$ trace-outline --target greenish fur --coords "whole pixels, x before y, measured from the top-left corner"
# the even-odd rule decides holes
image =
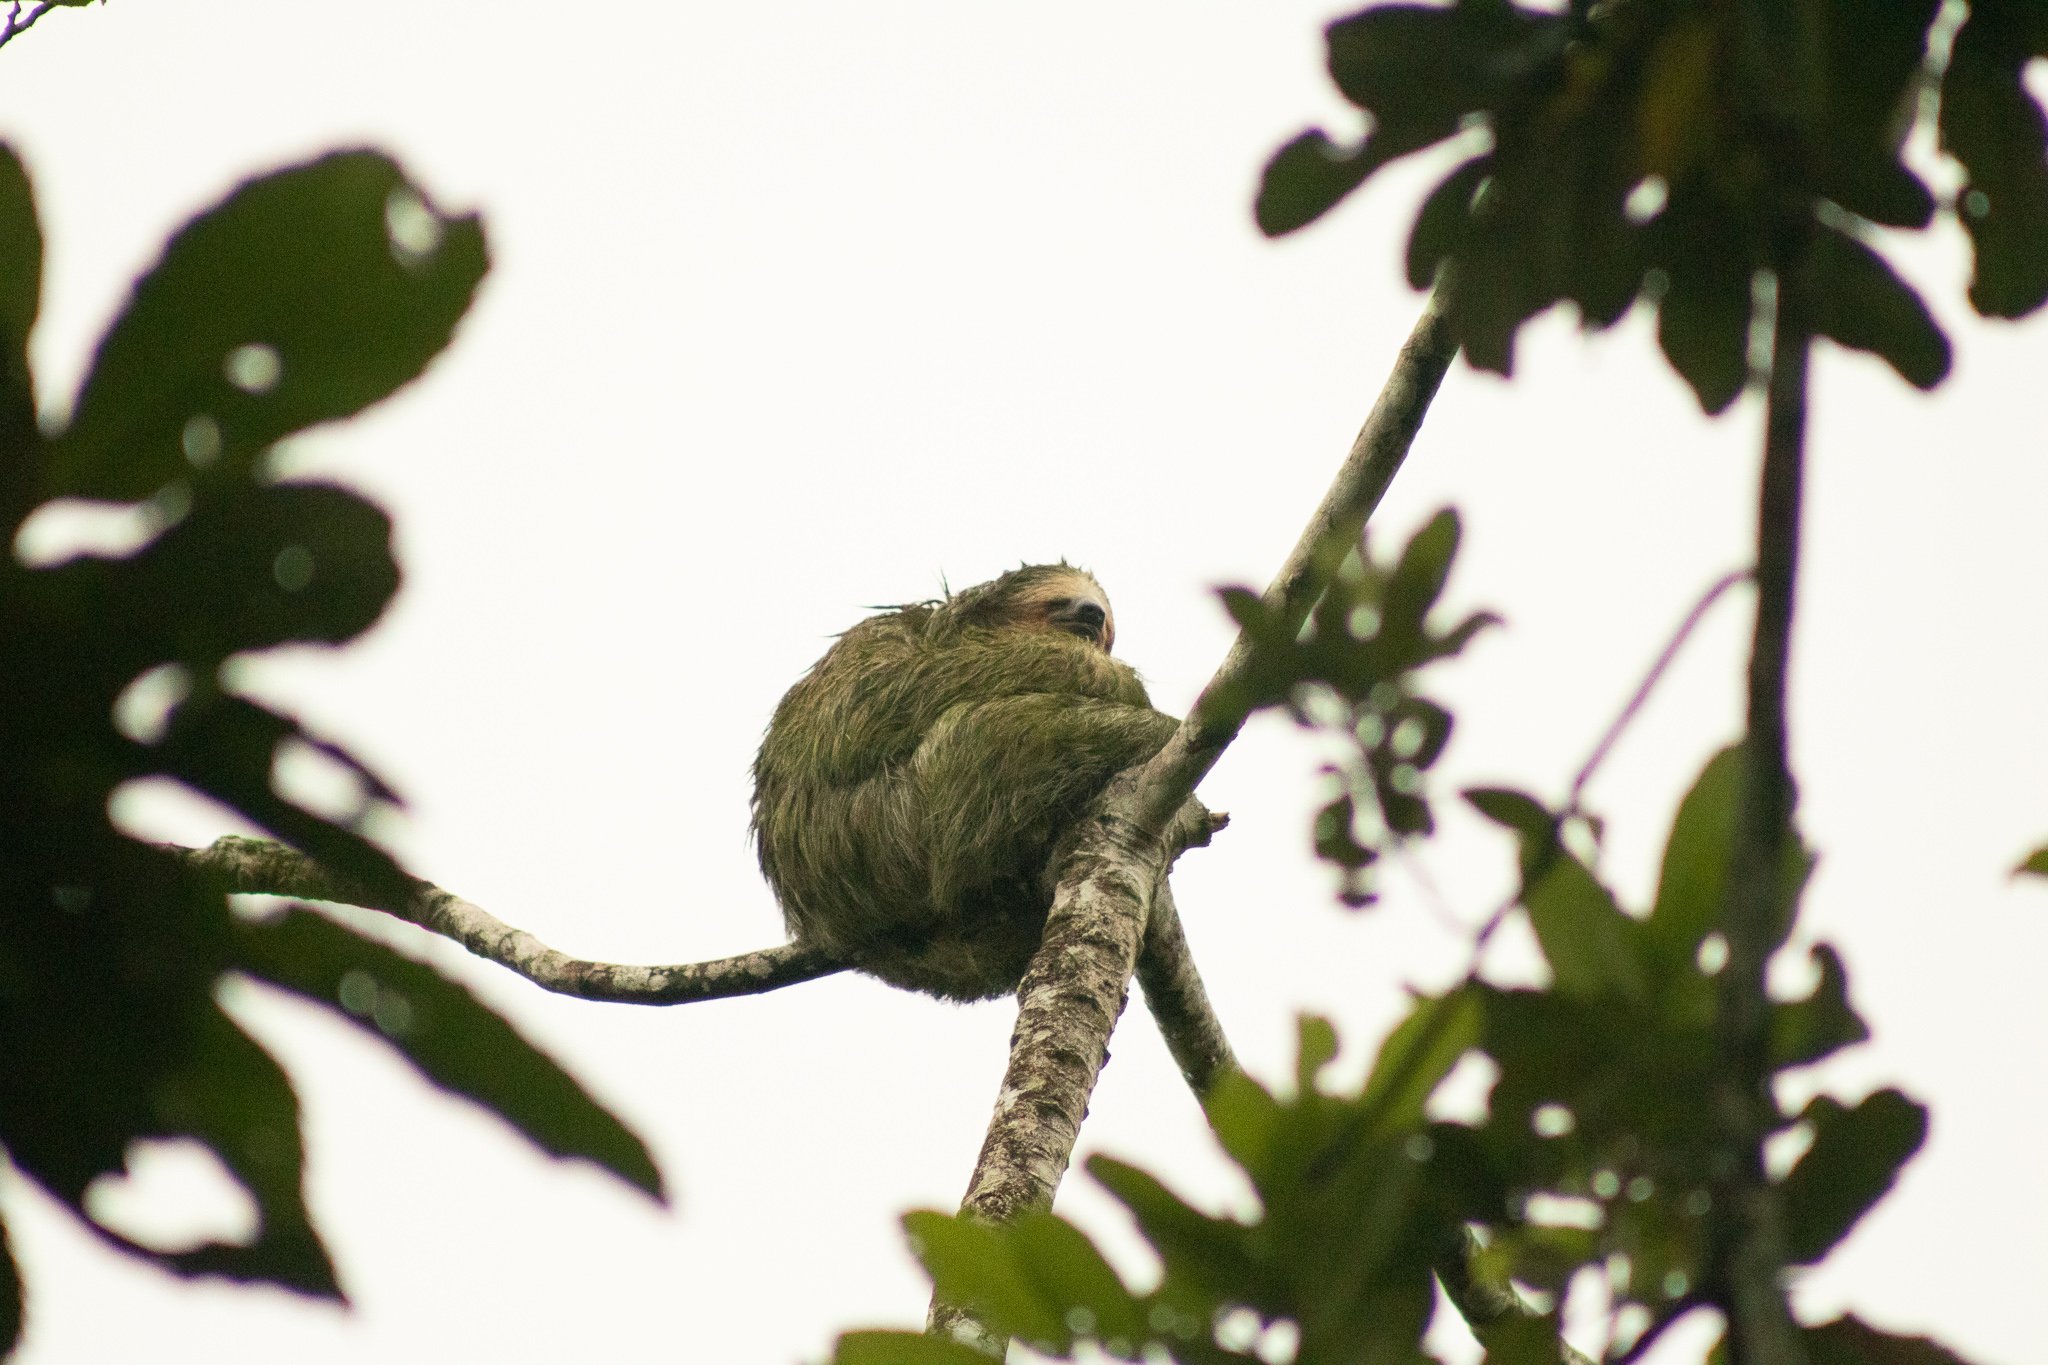
[[[938,602],[901,607],[862,622],[846,632],[779,704],[756,761],[753,824],[760,860],[795,938],[827,948],[891,984],[959,1001],[989,998],[1013,990],[1039,940],[1048,906],[1039,875],[1053,842],[1114,774],[1156,753],[1178,723],[1151,708],[1139,676],[1098,645],[1030,618],[1044,594],[1075,582],[1101,592],[1085,574],[1061,565],[1026,567]]]

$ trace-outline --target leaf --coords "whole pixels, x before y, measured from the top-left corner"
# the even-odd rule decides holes
[[[1666,843],[1655,906],[1644,924],[1646,938],[1666,974],[1693,972],[1699,946],[1718,921],[1735,830],[1735,814],[1743,778],[1742,750],[1739,744],[1725,748],[1712,757],[1682,801]],[[1780,936],[1790,928],[1794,908],[1814,865],[1814,857],[1794,833],[1785,849],[1781,877]]]
[[[1870,1030],[1848,1001],[1846,972],[1836,951],[1828,944],[1815,945],[1812,956],[1819,965],[1822,977],[1806,1000],[1772,1004],[1770,1028],[1770,1064],[1773,1069],[1784,1069],[1813,1063],[1842,1048],[1868,1040]]]
[[[391,520],[381,509],[349,490],[326,484],[241,485],[204,501],[153,544],[125,564],[119,580],[126,594],[124,618],[118,625],[130,641],[152,641],[151,663],[175,659],[208,668],[234,653],[294,642],[338,644],[355,638],[377,620],[399,587],[399,570],[391,552]]]
[[[1868,1326],[1852,1314],[1802,1329],[1808,1365],[1969,1365],[1961,1357],[1925,1337],[1903,1337]]]
[[[2048,877],[2048,845],[2044,845],[2026,857],[2013,871],[2012,876],[2030,875]]]
[[[43,257],[43,243],[31,184],[19,156],[9,144],[0,141],[0,262],[5,262],[5,269],[0,271],[0,375],[17,368],[21,377],[27,376],[26,344],[38,314]]]
[[[1492,169],[1489,155],[1470,159],[1453,170],[1433,189],[1420,208],[1409,237],[1406,252],[1406,274],[1412,288],[1429,288],[1442,261],[1457,252],[1469,230],[1474,196]]]
[[[1254,220],[1265,235],[1275,238],[1296,231],[1321,217],[1355,189],[1384,162],[1371,142],[1348,148],[1337,145],[1321,128],[1305,130],[1276,151],[1265,166],[1254,206]]]
[[[1379,1132],[1396,1132],[1420,1124],[1430,1095],[1466,1052],[1479,1045],[1484,1023],[1483,997],[1471,990],[1458,989],[1441,996],[1418,1000],[1407,1016],[1382,1043],[1359,1100]]]
[[[1015,1257],[1025,1269],[1041,1302],[1053,1306],[1072,1335],[1111,1344],[1115,1354],[1128,1354],[1149,1335],[1145,1312],[1091,1240],[1073,1225],[1051,1213],[1032,1210],[1003,1229]]]
[[[1813,1143],[1780,1185],[1789,1263],[1803,1265],[1816,1264],[1891,1187],[1901,1166],[1924,1142],[1927,1126],[1926,1109],[1895,1089],[1878,1090],[1851,1108],[1823,1095],[1809,1103],[1800,1118],[1813,1127]]]
[[[1918,97],[1916,82],[1926,51],[1928,28],[1940,6],[1939,0],[1829,0],[1818,8],[1824,17],[1825,113],[1815,124],[1821,147],[1813,162],[1817,193],[1866,220],[1892,227],[1922,228],[1930,221],[1935,202],[1923,183],[1899,161],[1900,148],[1912,122],[1909,103]]]
[[[1554,1314],[1543,1316],[1512,1314],[1491,1324],[1474,1329],[1485,1348],[1484,1365],[1558,1365],[1560,1354],[1559,1321]]]
[[[1373,115],[1372,138],[1385,144],[1387,159],[1424,147],[1457,131],[1464,115],[1493,107],[1513,89],[1517,75],[1531,64],[1530,50],[1563,34],[1562,16],[1536,14],[1495,0],[1461,0],[1448,7],[1399,4],[1379,6],[1332,23],[1326,31],[1329,73],[1344,96]]]
[[[496,1114],[549,1155],[587,1159],[658,1200],[665,1200],[662,1178],[644,1144],[565,1071],[465,989],[430,968],[310,911],[295,909],[273,919],[237,923],[236,963],[260,978],[334,1009],[396,1050],[436,1087],[472,1100]]]
[[[52,445],[44,482],[48,494],[133,500],[191,473],[187,452],[195,430],[203,432],[191,458],[241,468],[276,440],[313,424],[353,414],[415,377],[446,344],[487,266],[483,235],[476,217],[440,217],[391,159],[371,151],[345,151],[251,180],[178,232],[101,342],[69,430]]]
[[[1163,1261],[1184,1303],[1191,1292],[1212,1302],[1256,1302],[1271,1290],[1270,1277],[1248,1252],[1249,1229],[1232,1221],[1210,1217],[1189,1206],[1148,1172],[1098,1153],[1087,1161],[1088,1172],[1128,1209]]]
[[[1864,244],[1832,228],[1820,227],[1815,232],[1810,250],[1816,331],[1843,345],[1878,354],[1906,380],[1922,390],[1934,388],[1947,374],[1952,361],[1949,342],[1915,291],[1895,274],[1889,264]]]
[[[1552,858],[1534,885],[1526,888],[1522,900],[1561,995],[1584,997],[1613,996],[1640,1003],[1648,997],[1647,983],[1637,946],[1640,934],[1637,924],[1620,910],[1612,895],[1577,858],[1563,853]]]
[[[2011,318],[2024,316],[2048,301],[2048,162],[2048,120],[2024,84],[2024,70],[2042,44],[2022,27],[2021,6],[1975,4],[1955,37],[1942,85],[1939,122],[1942,147],[1964,166],[1968,182],[1958,197],[1961,219],[1973,242],[1976,266],[1968,297],[1980,315]]]
[[[1724,411],[1749,382],[1748,342],[1753,303],[1751,289],[1753,263],[1739,248],[1747,228],[1736,211],[1707,194],[1683,184],[1673,187],[1664,213],[1652,225],[1649,236],[1652,263],[1664,271],[1667,285],[1659,304],[1659,340],[1669,362],[1692,387],[1705,412],[1711,415]]]
[[[842,1334],[837,1341],[831,1365],[989,1365],[987,1356],[962,1343],[913,1331],[887,1330],[870,1330]]]
[[[1441,509],[1411,537],[1386,584],[1383,595],[1386,622],[1413,622],[1418,627],[1441,594],[1454,561],[1461,536],[1460,521],[1454,508]]]
[[[257,1238],[249,1245],[211,1244],[178,1253],[139,1249],[144,1256],[178,1273],[262,1280],[320,1297],[343,1298],[331,1262],[311,1222],[303,1193],[303,1154],[296,1097],[286,1075],[274,1060],[221,1012],[211,1009],[199,1013],[193,1033],[185,1040],[185,1063],[159,1083],[157,1101],[161,1125],[153,1136],[190,1136],[211,1149],[253,1198],[259,1210]]]
[[[1072,1335],[1058,1310],[1043,1301],[1005,1244],[1004,1228],[963,1216],[924,1211],[906,1214],[903,1220],[913,1251],[932,1277],[937,1297],[975,1312],[997,1331],[1062,1351],[1072,1347]]]

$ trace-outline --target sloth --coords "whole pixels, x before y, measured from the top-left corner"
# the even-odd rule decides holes
[[[939,600],[891,608],[847,630],[778,704],[755,762],[752,830],[764,874],[775,891],[791,935],[895,986],[960,1002],[1013,992],[1042,936],[1050,899],[1041,874],[1057,840],[1115,774],[1156,754],[1179,722],[1152,708],[1136,671],[1112,657],[1115,623],[1107,596],[1091,574],[1062,563],[1025,566]]]

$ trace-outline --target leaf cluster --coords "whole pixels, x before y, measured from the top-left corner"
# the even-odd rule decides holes
[[[590,1158],[657,1197],[662,1183],[644,1147],[570,1078],[461,987],[387,947],[302,908],[260,918],[232,912],[225,890],[173,850],[133,841],[110,823],[109,798],[125,782],[166,777],[216,800],[375,896],[406,896],[413,883],[362,831],[365,817],[398,797],[361,762],[284,712],[234,691],[225,668],[236,656],[282,645],[340,645],[377,620],[400,581],[384,512],[334,484],[280,482],[271,467],[275,443],[308,425],[351,415],[416,376],[449,339],[487,266],[481,224],[437,212],[388,157],[352,150],[249,181],[175,235],[102,339],[67,426],[41,424],[26,345],[39,308],[42,242],[29,179],[12,150],[0,149],[0,521],[15,544],[23,523],[52,499],[90,500],[122,507],[143,543],[125,555],[79,554],[51,563],[0,555],[0,832],[0,1138],[10,1159],[107,1243],[178,1274],[218,1274],[338,1298],[342,1292],[302,1196],[303,1150],[295,1095],[283,1070],[218,1004],[223,977],[250,977],[322,1004],[388,1044],[433,1083],[491,1107],[547,1151]],[[135,1142],[185,1138],[207,1147],[256,1203],[260,1226],[251,1240],[172,1250],[141,1244],[94,1220],[86,1201],[94,1182],[120,1174]],[[294,752],[319,758],[354,785],[348,809],[313,811],[276,789],[274,767]],[[19,1333],[21,1284],[11,1259],[0,1255],[0,1350]]]
[[[1327,1094],[1318,1080],[1338,1046],[1328,1022],[1303,1020],[1294,1094],[1281,1098],[1240,1074],[1224,1080],[1207,1103],[1214,1132],[1258,1195],[1258,1216],[1247,1222],[1198,1210],[1139,1168],[1100,1156],[1089,1169],[1131,1213],[1162,1266],[1156,1286],[1133,1291],[1077,1229],[1044,1212],[998,1228],[927,1213],[905,1220],[941,1297],[970,1307],[987,1324],[1064,1359],[1089,1342],[1115,1359],[1217,1362],[1256,1359],[1271,1330],[1295,1333],[1297,1362],[1418,1362],[1432,1305],[1431,1272],[1477,1286],[1511,1307],[1475,1324],[1492,1365],[1554,1365],[1559,1353],[1556,1318],[1519,1305],[1508,1286],[1522,1285],[1554,1305],[1581,1274],[1605,1281],[1617,1326],[1608,1356],[1615,1359],[1710,1299],[1711,1244],[1722,1228],[1715,1199],[1734,1158],[1712,1113],[1725,1064],[1715,1051],[1713,917],[1732,846],[1742,751],[1731,748],[1709,762],[1682,803],[1668,839],[1655,903],[1642,915],[1623,911],[1596,873],[1558,842],[1561,819],[1521,794],[1472,792],[1473,803],[1515,834],[1522,862],[1522,897],[1553,979],[1544,989],[1505,989],[1475,978],[1416,1004],[1385,1041],[1358,1094]],[[1889,1088],[1849,1105],[1825,1096],[1770,1125],[1805,1138],[1805,1151],[1775,1181],[1792,1265],[1819,1263],[1883,1194],[1926,1136],[1925,1110]],[[1835,952],[1816,947],[1819,982],[1806,997],[1771,1003],[1771,1070],[1809,1065],[1866,1037]],[[1942,1349],[1846,1318],[1804,1330],[1812,1360],[1947,1365]],[[1432,1116],[1429,1100],[1452,1068],[1469,1055],[1484,1056],[1497,1072],[1482,1118],[1465,1123]],[[839,1363],[971,1359],[884,1332],[845,1337]],[[1812,860],[1796,847],[1782,871],[1787,924]]]
[[[1299,625],[1284,609],[1269,608],[1252,592],[1242,587],[1223,589],[1224,605],[1241,627],[1249,651],[1244,672],[1205,701],[1205,710],[1235,719],[1266,707],[1284,707],[1298,723],[1340,736],[1349,751],[1342,761],[1324,768],[1337,792],[1315,817],[1315,850],[1342,870],[1344,903],[1360,907],[1374,901],[1370,872],[1388,845],[1435,830],[1423,778],[1447,746],[1453,724],[1451,712],[1415,690],[1413,675],[1432,662],[1457,655],[1476,634],[1499,618],[1476,612],[1449,630],[1439,630],[1428,621],[1446,584],[1460,542],[1457,512],[1444,509],[1417,531],[1391,566],[1373,559],[1369,538],[1346,547],[1329,585]]]
[[[1930,388],[1948,373],[1951,347],[1923,302],[1872,246],[1875,228],[1924,228],[1934,216],[1935,197],[1899,155],[1917,120],[1930,119],[1966,177],[1957,205],[1976,251],[1970,302],[1986,316],[2021,317],[2048,300],[2048,124],[2021,81],[2027,61],[2048,54],[2048,19],[2033,0],[1975,0],[1947,46],[1940,0],[1776,0],[1769,4],[1619,0],[1540,12],[1500,0],[1453,0],[1448,5],[1384,4],[1334,22],[1327,31],[1328,70],[1341,93],[1370,117],[1366,137],[1346,147],[1319,128],[1300,133],[1269,160],[1255,211],[1263,230],[1276,236],[1313,222],[1389,161],[1450,139],[1474,151],[1429,193],[1409,232],[1408,278],[1422,288],[1446,259],[1460,266],[1451,317],[1470,361],[1508,374],[1518,327],[1555,303],[1572,301],[1587,328],[1609,327],[1640,297],[1658,307],[1661,348],[1710,413],[1727,407],[1752,374],[1752,325],[1769,319],[1770,285],[1787,268],[1803,270],[1818,333],[1881,356],[1910,384]]]

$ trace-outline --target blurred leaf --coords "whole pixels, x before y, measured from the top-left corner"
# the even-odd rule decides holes
[[[393,1047],[436,1087],[473,1100],[499,1116],[551,1156],[586,1158],[659,1200],[664,1198],[662,1178],[645,1146],[571,1076],[463,988],[430,968],[310,911],[294,909],[274,918],[236,924],[236,964],[265,980],[328,1006]]]
[[[1806,1000],[1773,1004],[1771,1008],[1770,1063],[1773,1069],[1784,1069],[1813,1063],[1844,1047],[1868,1040],[1870,1031],[1848,1001],[1846,972],[1835,950],[1826,944],[1817,944],[1812,951],[1822,977]]]
[[[1911,384],[1929,390],[1948,374],[1952,354],[1946,337],[1917,294],[1870,248],[1841,232],[1825,227],[1816,230],[1810,250],[1816,331],[1843,345],[1877,354]]]
[[[310,425],[355,413],[415,377],[446,344],[487,266],[482,230],[476,217],[444,218],[434,211],[391,159],[370,151],[348,151],[250,180],[175,236],[101,343],[69,429],[53,446],[44,484],[48,493],[128,500],[146,498],[201,463],[239,468],[277,440]],[[208,431],[188,460],[195,422]]]
[[[1074,1339],[1059,1309],[1041,1296],[1007,1244],[1006,1228],[965,1217],[931,1212],[912,1212],[903,1218],[913,1251],[932,1277],[937,1297],[972,1311],[996,1331],[1064,1352]]]
[[[1447,7],[1401,4],[1382,5],[1331,24],[1327,30],[1329,72],[1342,94],[1373,116],[1372,140],[1385,144],[1387,159],[1424,147],[1455,132],[1466,114],[1493,107],[1514,88],[1516,77],[1528,68],[1538,45],[1558,46],[1566,29],[1561,16],[1535,14],[1495,0],[1459,0]]]
[[[2024,72],[2031,59],[2048,54],[2042,26],[2026,5],[1977,0],[1954,40],[1939,99],[1942,148],[1963,164],[1968,181],[1958,196],[1960,218],[1975,248],[1975,273],[1968,293],[1972,304],[1982,315],[2017,319],[2048,301],[2048,120],[2025,85]]]
[[[1391,573],[1383,593],[1388,618],[1419,623],[1441,595],[1459,546],[1461,535],[1460,519],[1454,509],[1443,508],[1413,534]]]
[[[1659,303],[1659,342],[1672,366],[1691,385],[1704,411],[1711,415],[1724,411],[1742,391],[1750,376],[1748,344],[1753,305],[1751,287],[1755,267],[1751,254],[1744,250],[1747,228],[1735,210],[1710,192],[1683,185],[1672,187],[1667,208],[1650,230],[1650,259],[1664,271],[1666,287]]]
[[[1317,1077],[1339,1053],[1339,1042],[1335,1027],[1328,1018],[1304,1013],[1297,1018],[1297,1054],[1296,1077],[1297,1095],[1306,1096],[1315,1093]]]
[[[2048,877],[2048,846],[2044,846],[2029,855],[2014,869],[2013,876],[2028,875]]]
[[[1227,1302],[1257,1304],[1272,1297],[1272,1279],[1248,1252],[1248,1229],[1232,1221],[1210,1217],[1192,1208],[1146,1171],[1100,1154],[1087,1159],[1089,1173],[1128,1209],[1165,1264],[1171,1283],[1160,1292],[1178,1291],[1176,1302],[1200,1300],[1212,1305]]]
[[[1254,209],[1255,222],[1268,237],[1277,237],[1298,230],[1322,216],[1356,188],[1385,160],[1371,143],[1349,148],[1339,146],[1322,129],[1309,129],[1276,150],[1264,170]]]
[[[0,274],[0,374],[16,371],[26,377],[26,344],[38,313],[42,270],[43,244],[31,185],[25,169],[11,145],[0,140],[0,258],[7,266]]]
[[[1804,1327],[1802,1334],[1809,1365],[1969,1365],[1965,1360],[1925,1337],[1902,1337],[1871,1327],[1850,1314],[1820,1325]]]
[[[988,1357],[961,1343],[912,1331],[871,1330],[841,1334],[837,1342],[831,1365],[988,1365]]]
[[[1559,1324],[1555,1315],[1529,1316],[1511,1315],[1476,1331],[1485,1348],[1484,1365],[1558,1365],[1560,1354]]]
[[[1442,261],[1460,248],[1470,228],[1474,194],[1492,169],[1489,156],[1470,159],[1448,174],[1425,199],[1411,231],[1406,252],[1406,273],[1411,286],[1421,290],[1430,286]]]
[[[1789,1263],[1813,1265],[1846,1236],[1857,1220],[1891,1188],[1900,1167],[1922,1146],[1927,1128],[1926,1109],[1894,1089],[1883,1089],[1849,1108],[1826,1096],[1815,1098],[1800,1115],[1813,1128],[1813,1143],[1780,1185]]]
[[[1814,163],[1817,193],[1866,220],[1893,227],[1922,228],[1930,221],[1934,205],[1930,192],[1898,159],[1918,93],[1914,83],[1925,56],[1928,30],[1941,0],[1828,0],[1818,7],[1824,16],[1825,114],[1815,125],[1820,152]]]
[[[1580,996],[1611,995],[1639,1003],[1647,999],[1647,982],[1637,947],[1641,935],[1638,925],[1622,912],[1609,892],[1577,858],[1562,853],[1552,858],[1535,884],[1524,891],[1523,902],[1561,994]]]
[[[1419,999],[1381,1045],[1358,1101],[1379,1132],[1399,1131],[1421,1123],[1428,1099],[1464,1054],[1480,1044],[1484,1016],[1482,997],[1469,989],[1458,989],[1441,996]]]
[[[1718,752],[1707,764],[1681,803],[1666,844],[1655,905],[1644,926],[1647,941],[1666,974],[1693,972],[1699,947],[1718,920],[1743,776],[1741,745],[1732,745]],[[1793,908],[1814,866],[1811,852],[1795,837],[1787,847],[1782,871],[1783,926],[1789,930]]]

